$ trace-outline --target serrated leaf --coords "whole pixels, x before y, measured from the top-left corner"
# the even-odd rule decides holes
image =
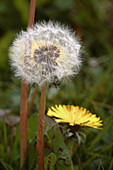
[[[44,162],[45,170],[48,170],[46,169],[50,170],[54,170],[54,166],[57,160],[57,158],[55,154],[54,153],[50,153],[49,155],[44,158]]]
[[[51,153],[52,152],[51,145],[51,140],[49,136],[48,135],[44,135],[44,155],[45,157]]]
[[[67,147],[64,142],[63,137],[58,131],[57,132],[55,128],[52,128],[51,131],[50,129],[48,133],[49,135],[52,140],[52,147],[53,151],[56,155],[59,162],[60,160],[61,164],[70,165],[71,163],[71,159],[69,151]]]

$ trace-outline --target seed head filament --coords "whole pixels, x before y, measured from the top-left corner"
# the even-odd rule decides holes
[[[41,65],[42,67],[42,74],[45,75],[48,73],[53,73],[51,72],[55,71],[55,66],[57,66],[57,64],[56,60],[60,55],[60,51],[57,46],[53,45],[46,45],[44,46],[44,45],[38,48],[34,51],[34,59],[36,63]]]

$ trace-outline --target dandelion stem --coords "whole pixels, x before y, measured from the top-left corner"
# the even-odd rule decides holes
[[[27,91],[28,87],[25,83],[23,79],[22,81],[21,86],[21,97],[20,112],[20,168],[22,167],[26,158],[27,152]]]
[[[41,96],[40,101],[39,109],[38,122],[38,126],[37,133],[38,131],[37,142],[37,156],[38,170],[44,170],[44,161],[43,146],[43,129],[44,123],[45,109],[46,99],[47,83],[45,83],[42,88]]]
[[[25,161],[27,153],[27,95],[28,87],[24,80],[22,80],[21,85],[21,97],[20,112],[20,168],[22,167]],[[28,23],[28,27],[32,27],[33,23],[34,25],[35,12],[36,4],[36,0],[31,0],[30,7],[29,16]]]
[[[34,25],[35,14],[36,4],[36,0],[31,0],[29,13],[28,26],[28,27],[32,27],[33,23]]]

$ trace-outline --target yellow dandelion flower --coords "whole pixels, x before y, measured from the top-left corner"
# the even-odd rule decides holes
[[[99,129],[101,129],[102,123],[102,119],[101,121],[99,116],[98,118],[95,114],[89,113],[91,112],[82,107],[70,105],[65,106],[67,105],[58,105],[60,106],[55,105],[55,107],[51,107],[51,109],[49,108],[47,115],[55,118],[53,119],[57,122],[69,123],[70,126],[74,126],[76,125],[83,126],[87,126]]]

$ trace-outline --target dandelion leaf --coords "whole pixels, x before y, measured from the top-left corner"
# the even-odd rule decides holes
[[[44,161],[45,169],[54,170],[54,166],[57,160],[57,158],[55,154],[54,153],[50,153],[49,155],[44,158]]]
[[[53,127],[50,131],[49,129],[48,135],[50,136],[52,144],[52,149],[55,154],[56,154],[57,158],[57,164],[63,164],[67,166],[70,166],[71,164],[71,159],[69,151],[67,147],[64,142],[63,136],[54,128]]]

